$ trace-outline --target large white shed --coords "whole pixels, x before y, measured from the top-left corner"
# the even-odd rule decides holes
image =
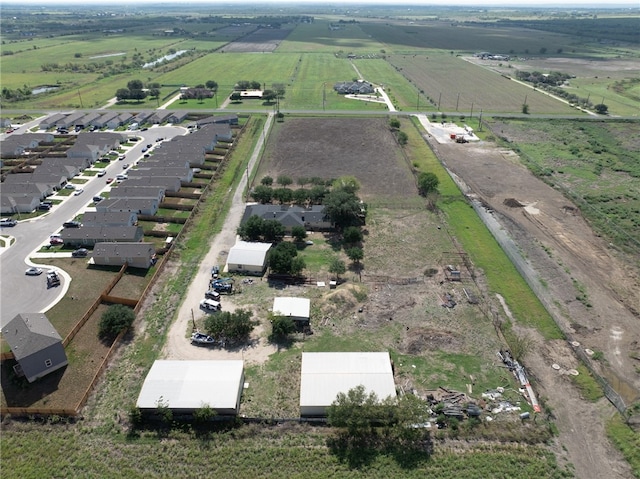
[[[267,253],[271,247],[271,243],[265,243],[238,241],[230,250],[227,259],[227,267],[225,271],[256,275],[262,275],[266,267],[267,257]]]
[[[345,393],[359,385],[363,385],[367,394],[374,392],[381,401],[389,396],[396,397],[396,392],[390,356],[388,352],[303,352],[302,357],[300,401],[300,413],[302,417],[319,416],[325,416],[327,407],[335,401],[338,393]]]
[[[244,384],[243,360],[156,360],[152,366],[143,384],[136,406],[142,410],[149,410],[156,409],[159,401],[173,411],[180,413],[189,413],[206,405],[213,409],[220,415],[237,415],[239,410],[241,395]]]

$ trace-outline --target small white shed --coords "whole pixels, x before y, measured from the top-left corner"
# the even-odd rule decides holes
[[[142,410],[156,410],[159,401],[174,412],[181,413],[190,413],[206,405],[215,410],[218,415],[238,415],[241,396],[244,384],[243,360],[156,360],[150,370],[143,384],[136,406]]]
[[[396,396],[396,392],[390,356],[388,352],[302,352],[300,403],[300,414],[304,417],[326,416],[326,408],[336,400],[338,393],[346,393],[359,385],[363,385],[367,394],[374,392],[380,400]]]
[[[273,304],[273,314],[279,316],[284,316],[289,317],[293,320],[308,323],[310,318],[310,299],[306,298],[290,297],[275,297]]]

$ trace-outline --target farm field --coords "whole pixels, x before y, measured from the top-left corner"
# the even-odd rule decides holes
[[[426,56],[414,55],[389,55],[388,61],[428,97],[430,103],[441,111],[456,112],[470,116],[472,110],[477,117],[481,109],[485,113],[507,112],[520,113],[525,102],[529,105],[529,113],[534,114],[580,114],[567,104],[504,77],[499,74],[472,64],[459,57],[441,53],[435,55],[431,54]]]

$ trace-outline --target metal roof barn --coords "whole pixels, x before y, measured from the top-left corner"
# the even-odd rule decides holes
[[[213,409],[220,415],[238,415],[240,400],[244,383],[243,360],[195,360],[191,361],[173,360],[156,360],[148,373],[137,401],[137,407],[143,410],[156,409],[159,401],[173,411],[180,413],[190,413],[206,405]]]
[[[271,243],[265,243],[238,241],[230,250],[227,259],[227,266],[226,271],[231,272],[237,272],[241,273],[262,275],[266,267],[267,253],[271,247]]]
[[[389,352],[303,352],[302,357],[300,403],[300,413],[302,417],[317,416],[325,416],[327,407],[333,403],[340,392],[345,393],[359,385],[363,385],[367,394],[374,392],[381,401],[389,396],[396,397],[396,392]]]

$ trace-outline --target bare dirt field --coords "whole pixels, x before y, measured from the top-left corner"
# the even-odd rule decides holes
[[[259,29],[235,41],[231,42],[223,48],[223,52],[246,53],[258,53],[273,52],[279,45],[290,33],[290,29]]]
[[[637,320],[640,299],[636,293],[640,288],[638,274],[601,239],[597,237],[579,214],[579,209],[558,192],[533,176],[520,163],[516,154],[486,143],[464,144],[434,143],[433,147],[449,169],[465,182],[470,197],[479,199],[494,214],[545,283],[558,317],[563,318],[563,326],[582,347],[601,352],[605,359],[600,366],[604,375],[610,378],[629,405],[637,397],[640,381],[635,370],[637,363],[629,356],[637,353],[640,324]],[[541,392],[555,411],[560,431],[560,443],[566,448],[568,458],[576,467],[577,477],[629,477],[628,468],[604,438],[603,422],[614,410],[605,403],[593,404],[578,398],[575,390],[566,378],[561,377],[551,367],[552,363],[575,364],[575,358],[570,346],[564,342],[546,343],[538,338],[538,346],[526,357],[526,364],[536,379]],[[580,294],[579,288],[587,292],[589,306],[577,299]]]
[[[257,175],[257,180],[267,175],[275,178],[279,175],[288,175],[295,180],[301,176],[311,177],[315,176],[327,179],[348,175],[357,177],[361,184],[360,196],[366,201],[370,198],[391,197],[411,197],[416,195],[415,182],[391,132],[386,119],[354,118],[333,118],[329,120],[316,118],[289,119],[277,125],[271,145],[277,145],[277,149],[270,147],[266,152]]]

